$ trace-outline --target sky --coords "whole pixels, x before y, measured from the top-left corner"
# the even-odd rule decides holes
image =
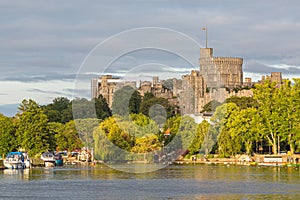
[[[23,99],[33,99],[42,105],[49,103],[56,97],[63,96],[70,98],[78,96],[90,97],[90,79],[107,73],[118,76],[133,77],[148,77],[155,75],[166,74],[170,76],[178,76],[189,73],[191,69],[195,69],[199,58],[199,48],[205,46],[205,34],[202,28],[207,26],[208,34],[208,46],[214,48],[214,56],[231,57],[240,57],[244,59],[243,69],[245,77],[250,77],[254,80],[258,80],[263,75],[269,74],[274,71],[281,71],[284,78],[300,78],[300,14],[298,10],[300,2],[296,0],[281,1],[277,0],[254,1],[226,0],[192,0],[188,1],[170,0],[161,0],[73,1],[57,1],[5,0],[0,2],[0,112],[10,117],[17,112],[17,107]]]

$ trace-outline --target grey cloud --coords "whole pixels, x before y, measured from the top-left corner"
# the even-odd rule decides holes
[[[278,67],[270,66],[260,63],[253,61],[251,62],[247,62],[244,66],[244,71],[246,72],[264,74],[269,74],[272,72],[282,72],[283,74],[290,75],[295,75],[300,74],[300,67],[290,66],[286,66],[285,68],[281,67]]]
[[[300,25],[299,1],[293,0],[286,2],[280,0],[268,1],[262,1],[218,0],[187,1],[151,0],[140,1],[136,0],[125,1],[121,0],[113,1],[77,1],[76,3],[68,1],[0,1],[0,24],[1,28],[0,65],[1,71],[0,80],[27,82],[45,82],[55,80],[73,81],[80,65],[85,57],[96,44],[121,31],[144,26],[156,26],[174,29],[187,34],[204,46],[205,42],[205,33],[201,31],[201,27],[208,27],[209,47],[213,47],[215,56],[235,56],[244,58],[244,71],[263,74],[278,70],[288,74],[300,74],[296,66],[300,66]],[[190,67],[171,57],[147,55],[124,59],[114,63],[115,68],[111,68],[110,72],[115,74],[126,73],[131,67],[150,62],[157,62],[171,66],[183,73]],[[101,66],[104,61],[94,70],[83,71],[78,78],[85,81],[102,73],[105,66]],[[194,63],[198,63],[199,48],[190,47],[186,49]],[[280,64],[287,65],[291,67],[281,69],[271,67]],[[159,37],[162,44],[167,40],[161,35],[152,35],[148,37]],[[178,47],[182,45],[179,41],[175,41],[169,46]],[[108,53],[113,53],[116,47],[111,46]],[[147,67],[146,72],[151,74],[151,69]],[[143,34],[135,39],[143,39]],[[160,70],[154,69],[155,74]]]
[[[53,73],[49,73],[47,74],[29,75],[16,76],[12,76],[6,77],[1,78],[2,81],[10,81],[27,82],[44,82],[56,80],[63,81],[74,81],[74,80],[76,76],[75,74],[63,74]]]
[[[33,93],[40,93],[49,95],[50,94],[62,96],[69,96],[69,94],[67,93],[56,91],[52,91],[37,89],[29,89],[26,91]]]

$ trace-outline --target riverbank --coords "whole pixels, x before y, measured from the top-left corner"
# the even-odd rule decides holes
[[[241,155],[229,158],[220,158],[216,157],[210,158],[198,158],[194,156],[188,159],[183,159],[177,160],[172,163],[177,164],[223,164],[228,165],[226,164],[247,165],[268,165],[273,166],[271,165],[286,166],[284,165],[291,166],[300,166],[300,156],[299,154],[295,154],[290,156],[286,155],[263,155],[257,154],[253,156]]]
[[[6,169],[5,168],[3,163],[3,159],[0,159],[0,170]]]

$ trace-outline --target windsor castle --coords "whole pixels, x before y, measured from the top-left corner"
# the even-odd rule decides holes
[[[199,114],[205,105],[213,100],[222,102],[227,98],[234,96],[243,97],[241,96],[251,97],[253,92],[249,89],[255,84],[251,80],[251,78],[246,78],[243,82],[243,71],[242,67],[243,63],[243,58],[225,57],[213,57],[213,48],[200,48],[199,70],[192,70],[190,74],[183,75],[181,79],[177,79],[173,78],[172,84],[172,88],[165,87],[158,77],[153,77],[153,81],[140,81],[139,86],[137,86],[137,81],[121,81],[121,79],[113,77],[112,75],[104,75],[99,78],[93,78],[91,86],[92,97],[95,98],[101,94],[106,100],[109,106],[112,106],[114,92],[119,89],[125,86],[129,86],[138,91],[141,95],[143,97],[145,93],[152,92],[155,97],[168,99],[169,103],[178,107],[181,114]],[[262,82],[266,79],[270,79],[271,81],[275,81],[280,84],[282,81],[281,72],[274,72],[268,77],[263,76],[261,81],[257,83]]]

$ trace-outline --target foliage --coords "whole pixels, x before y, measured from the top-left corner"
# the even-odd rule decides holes
[[[231,96],[231,97],[226,99],[224,103],[235,103],[240,109],[253,108],[258,108],[258,102],[251,97],[243,97]]]
[[[147,116],[140,114],[131,114],[130,117],[111,117],[101,122],[99,126],[95,130],[93,134],[94,139],[95,143],[95,154],[99,159],[111,161],[117,161],[124,160],[131,152],[136,153],[145,153],[161,149],[161,144],[158,138],[157,134],[159,130],[157,124]]]
[[[150,92],[148,92],[144,94],[143,101],[148,101],[150,99],[155,98],[154,94]]]
[[[60,150],[65,150],[72,151],[80,148],[83,147],[83,144],[79,137],[75,124],[75,123],[73,120],[66,123],[66,124],[62,126],[58,126],[58,131],[56,135],[55,136],[57,147]]]
[[[72,116],[71,103],[69,99],[65,97],[57,97],[50,104],[41,107],[44,109],[44,113],[46,114],[49,121],[50,122],[57,122],[64,123],[68,121],[72,120]],[[71,112],[71,116],[70,114]]]
[[[91,103],[93,104],[94,102],[95,110],[97,118],[103,120],[113,115],[112,114],[112,113],[105,99],[102,95],[98,95],[100,96],[97,98],[92,99]]]
[[[129,86],[125,86],[115,92],[113,96],[112,111],[113,114],[115,115],[124,116],[128,116],[130,113],[130,108],[129,104],[133,93],[134,93],[134,89],[133,88]],[[133,112],[135,108],[135,107],[133,104],[132,106]]]
[[[165,136],[162,134],[160,136],[160,140],[164,145],[166,147],[170,150],[175,151],[184,151],[188,150],[191,145],[196,137],[197,133],[197,125],[194,121],[194,119],[188,116],[177,116],[168,119],[164,127],[164,132],[162,133],[166,133],[170,134]]]
[[[5,154],[6,154],[14,149],[16,146],[15,130],[14,126],[13,121],[12,119],[1,114],[0,115],[0,155]]]
[[[172,107],[169,103],[167,99],[161,98],[151,97],[153,98],[144,98],[144,99],[140,107],[140,112],[145,115],[148,116],[159,116],[164,119],[174,116],[174,107]],[[155,112],[159,112],[159,114],[153,113],[151,115],[151,111]],[[159,117],[157,121],[157,122],[160,121]]]
[[[201,112],[201,113],[208,112],[208,113],[213,112],[215,111],[217,107],[221,105],[221,103],[215,100],[213,100],[211,101],[205,105],[204,106]]]
[[[218,107],[215,112],[213,118],[210,120],[214,123],[212,127],[215,134],[217,134],[217,143],[218,149],[217,147],[218,154],[222,157],[229,157],[233,155],[236,155],[239,151],[240,153],[241,146],[239,140],[240,138],[235,135],[232,135],[230,131],[230,127],[228,126],[229,120],[233,116],[237,115],[239,111],[239,108],[233,103],[227,103],[229,104],[224,104]]]
[[[83,143],[84,146],[86,147],[93,148],[94,146],[94,144],[93,133],[96,127],[98,127],[101,121],[100,119],[94,118],[88,118],[86,119],[77,119],[73,121],[75,121],[76,129],[79,135],[79,137]]]
[[[161,146],[161,144],[159,142],[157,135],[153,134],[149,134],[142,137],[137,138],[135,142],[135,146],[132,147],[131,151],[135,153],[143,153],[152,152],[156,150],[160,150]]]
[[[140,106],[142,102],[142,98],[140,94],[136,89],[132,94],[129,101],[129,112],[131,113],[138,114],[140,109]]]
[[[197,127],[196,136],[194,138],[189,148],[188,147],[189,155],[193,155],[200,152],[205,137],[208,133],[210,125],[205,119],[204,121],[197,125]]]
[[[27,150],[29,155],[35,155],[44,152],[48,150],[52,150],[55,148],[52,141],[53,135],[49,132],[48,121],[47,117],[44,113],[42,108],[38,104],[32,100],[26,100],[25,98],[19,108],[22,112],[17,115],[18,119],[16,121],[16,134],[19,147],[23,148],[23,149]]]

